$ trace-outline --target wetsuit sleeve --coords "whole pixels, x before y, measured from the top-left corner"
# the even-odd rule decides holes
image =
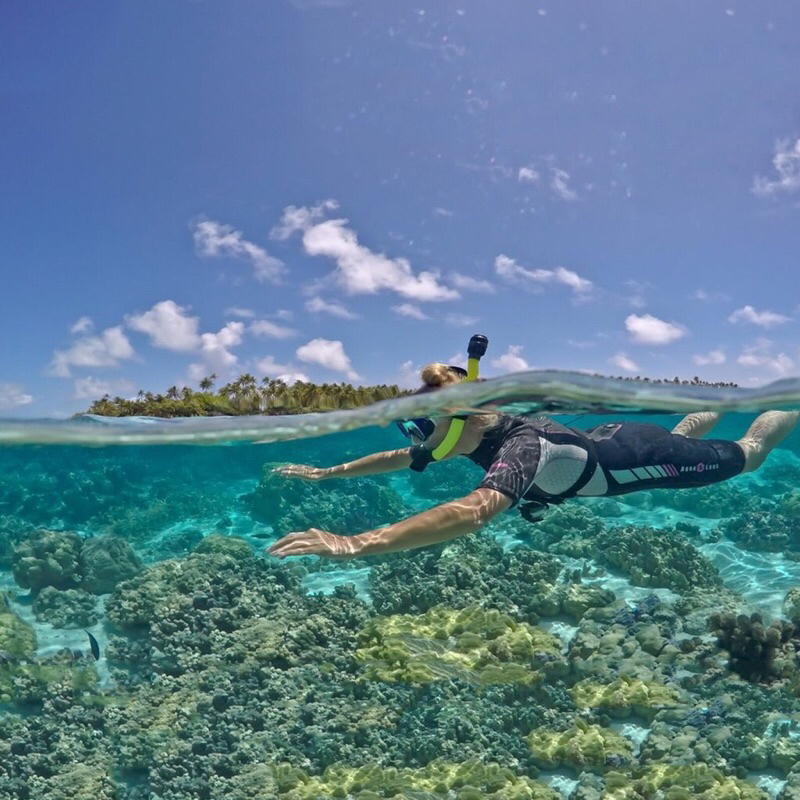
[[[410,467],[412,471],[422,472],[428,465],[434,461],[432,451],[424,447],[424,445],[419,445],[412,447],[410,452],[412,461]]]
[[[522,434],[510,437],[501,446],[478,488],[489,488],[501,492],[510,498],[514,507],[532,484],[540,460],[540,445],[538,436]]]

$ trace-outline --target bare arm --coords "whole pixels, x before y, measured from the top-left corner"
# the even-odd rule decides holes
[[[483,488],[472,492],[464,498],[446,503],[412,516],[395,524],[347,538],[345,542],[353,547],[352,555],[372,555],[419,548],[453,539],[479,530],[493,517],[511,506],[511,498],[493,489]]]
[[[410,447],[404,449],[380,452],[343,464],[327,468],[298,464],[292,464],[284,465],[274,468],[273,472],[289,477],[299,478],[309,481],[317,482],[335,477],[357,477],[384,473],[408,468],[411,463]]]
[[[386,473],[408,468],[411,463],[411,448],[407,447],[402,449],[375,453],[343,464],[327,468],[325,478],[340,477],[356,477]]]

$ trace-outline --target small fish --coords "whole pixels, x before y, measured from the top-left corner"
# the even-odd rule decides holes
[[[89,631],[84,631],[88,634],[90,644],[91,652],[95,660],[99,660],[100,656],[100,651],[99,644],[97,640]]]

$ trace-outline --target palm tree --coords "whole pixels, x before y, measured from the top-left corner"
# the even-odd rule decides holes
[[[216,378],[216,374],[212,374],[211,376],[204,377],[199,383],[199,388],[203,391],[209,391],[213,388],[214,382]]]

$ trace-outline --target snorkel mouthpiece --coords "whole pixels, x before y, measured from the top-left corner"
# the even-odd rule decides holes
[[[471,337],[468,347],[467,375],[464,379],[465,383],[477,380],[479,373],[479,361],[487,351],[488,345],[488,338],[480,334],[476,334]],[[438,461],[447,456],[457,444],[461,436],[467,416],[462,415],[451,418],[450,426],[444,439],[431,453],[433,459]]]

